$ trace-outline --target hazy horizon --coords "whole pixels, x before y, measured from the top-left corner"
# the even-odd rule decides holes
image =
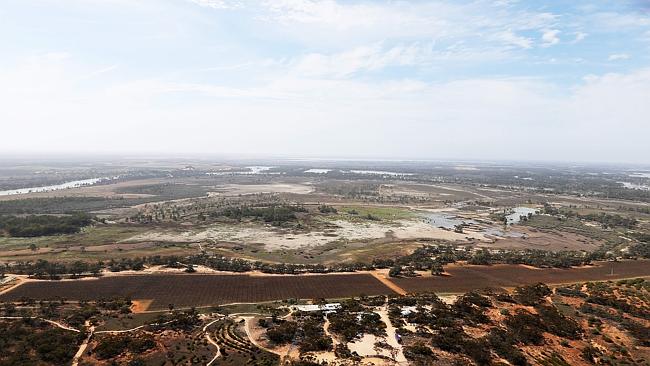
[[[71,164],[78,163],[93,164],[97,163],[128,164],[134,162],[161,162],[178,163],[233,164],[240,165],[271,164],[322,167],[350,164],[360,166],[366,163],[370,165],[386,166],[419,163],[425,166],[431,164],[439,164],[443,166],[505,166],[556,167],[609,168],[626,169],[632,171],[650,171],[650,164],[644,163],[613,161],[589,161],[518,159],[520,160],[508,159],[451,158],[427,158],[356,156],[301,156],[262,154],[224,154],[182,153],[166,154],[162,153],[104,154],[58,153],[33,153],[29,153],[0,156],[0,166],[4,163],[11,165],[18,164],[40,163],[45,164]]]
[[[6,1],[0,7],[0,128],[2,135],[0,158],[63,156],[159,156],[275,158],[453,161],[497,161],[650,164],[650,7],[646,0],[551,2],[514,1],[381,1],[287,0],[248,2],[233,0],[71,0]]]

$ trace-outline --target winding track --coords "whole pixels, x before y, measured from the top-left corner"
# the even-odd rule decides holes
[[[65,330],[79,333],[81,331],[79,330],[71,327],[59,322],[39,317],[27,317],[28,318],[33,319],[37,319],[51,324]],[[2,316],[0,319],[17,320],[26,318],[26,317],[16,316]]]
[[[221,351],[219,346],[210,336],[210,332],[206,331],[210,326],[223,318],[224,317],[221,317],[216,319],[205,325],[202,329],[205,335],[207,341],[211,344],[216,347],[217,351],[215,355],[206,365],[207,366],[211,366],[221,355]]]

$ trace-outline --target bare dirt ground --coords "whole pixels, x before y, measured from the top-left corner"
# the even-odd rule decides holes
[[[359,339],[349,343],[348,344],[349,349],[365,359],[361,362],[366,362],[370,364],[381,365],[408,365],[408,362],[404,355],[402,346],[395,338],[395,329],[389,319],[386,308],[382,307],[374,311],[380,315],[382,321],[386,324],[386,336],[379,337],[371,334],[365,334]],[[379,347],[375,344],[378,342],[388,344],[388,347]],[[378,364],[377,360],[381,361]]]
[[[259,326],[254,317],[244,317],[245,321],[245,331],[251,343],[263,350],[273,353],[281,357],[281,358],[292,359],[298,358],[300,353],[298,348],[290,344],[282,345],[272,345],[265,336],[266,332],[266,329]]]
[[[136,313],[142,313],[148,310],[149,307],[153,301],[154,300],[148,299],[144,300],[132,300],[131,312]]]
[[[448,184],[429,184],[407,183],[401,183],[393,185],[382,185],[381,195],[399,195],[424,198],[429,198],[433,200],[491,200],[494,198],[472,188]]]
[[[317,231],[305,233],[293,233],[276,229],[272,227],[263,225],[235,225],[221,224],[198,231],[154,231],[134,236],[122,241],[126,243],[133,242],[184,242],[188,243],[216,241],[225,241],[243,243],[256,243],[263,244],[266,250],[293,249],[323,245],[343,239],[350,241],[379,239],[389,237],[396,239],[437,239],[453,241],[464,241],[468,239],[488,240],[483,233],[475,232],[457,233],[453,231],[435,227],[419,220],[401,220],[393,223],[383,222],[373,222],[361,223],[342,220],[337,220],[330,223],[337,227],[326,231]]]
[[[361,338],[352,342],[348,343],[348,347],[352,352],[356,352],[359,356],[363,357],[367,357],[376,355],[380,355],[388,357],[391,355],[387,350],[383,349],[375,348],[375,343],[380,339],[372,334],[364,334]]]
[[[397,285],[393,282],[388,279],[388,270],[376,270],[374,271],[370,271],[369,273],[374,277],[380,281],[385,285],[400,295],[406,295],[407,291]]]
[[[376,312],[380,315],[382,320],[387,326],[386,330],[387,334],[386,341],[393,349],[391,355],[397,363],[399,365],[408,365],[408,362],[405,356],[404,356],[402,344],[399,343],[395,337],[396,332],[396,328],[392,324],[389,317],[388,312],[386,307],[383,307]]]
[[[214,192],[210,192],[210,196],[217,196],[219,195],[232,196],[265,193],[282,193],[303,194],[307,194],[314,191],[314,187],[307,183],[303,184],[277,183],[275,184],[229,184],[215,187]]]

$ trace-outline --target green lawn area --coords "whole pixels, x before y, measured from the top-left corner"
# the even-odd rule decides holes
[[[120,316],[119,318],[109,317],[104,318],[105,323],[95,329],[98,331],[113,330],[120,330],[131,329],[142,325],[154,323],[158,317],[158,316],[164,312],[157,313],[151,313],[131,314]]]
[[[624,240],[619,237],[620,234],[616,231],[603,230],[597,227],[585,225],[585,224],[578,220],[571,218],[566,219],[552,216],[542,215],[534,215],[528,220],[521,223],[521,224],[543,230],[554,230],[570,232],[581,235],[593,239],[606,241],[609,245],[615,245],[620,243]]]
[[[416,216],[416,213],[406,208],[381,206],[337,206],[338,215],[329,216],[334,219],[342,219],[355,221],[366,220],[369,214],[375,219],[388,221],[397,220],[405,220],[410,219]]]
[[[99,225],[84,228],[80,233],[73,234],[46,236],[28,238],[14,237],[0,237],[0,250],[4,251],[11,250],[26,249],[32,244],[39,248],[44,247],[49,247],[53,248],[74,245],[90,246],[115,243],[149,230],[145,227],[137,226],[113,225]]]
[[[119,246],[111,246],[131,237],[145,232],[151,229],[144,226],[118,225],[99,225],[92,227],[88,227],[79,233],[67,235],[59,235],[29,238],[0,237],[0,252],[4,253],[0,256],[0,260],[14,261],[19,260],[29,260],[33,261],[38,259],[62,261],[71,261],[78,260],[93,261],[155,255],[181,255],[196,254],[199,250],[186,243],[168,243],[124,249]],[[93,250],[94,246],[109,245],[101,250]],[[17,255],[12,255],[12,251],[29,250]],[[36,245],[36,250],[29,251],[31,244]],[[81,246],[85,250],[80,250]]]

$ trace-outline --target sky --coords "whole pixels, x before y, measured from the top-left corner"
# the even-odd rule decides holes
[[[336,158],[509,160],[650,163],[650,0],[570,1],[478,0],[474,1],[236,0],[4,0],[0,2],[0,155],[15,157],[31,154],[158,154],[168,156],[191,154]]]

